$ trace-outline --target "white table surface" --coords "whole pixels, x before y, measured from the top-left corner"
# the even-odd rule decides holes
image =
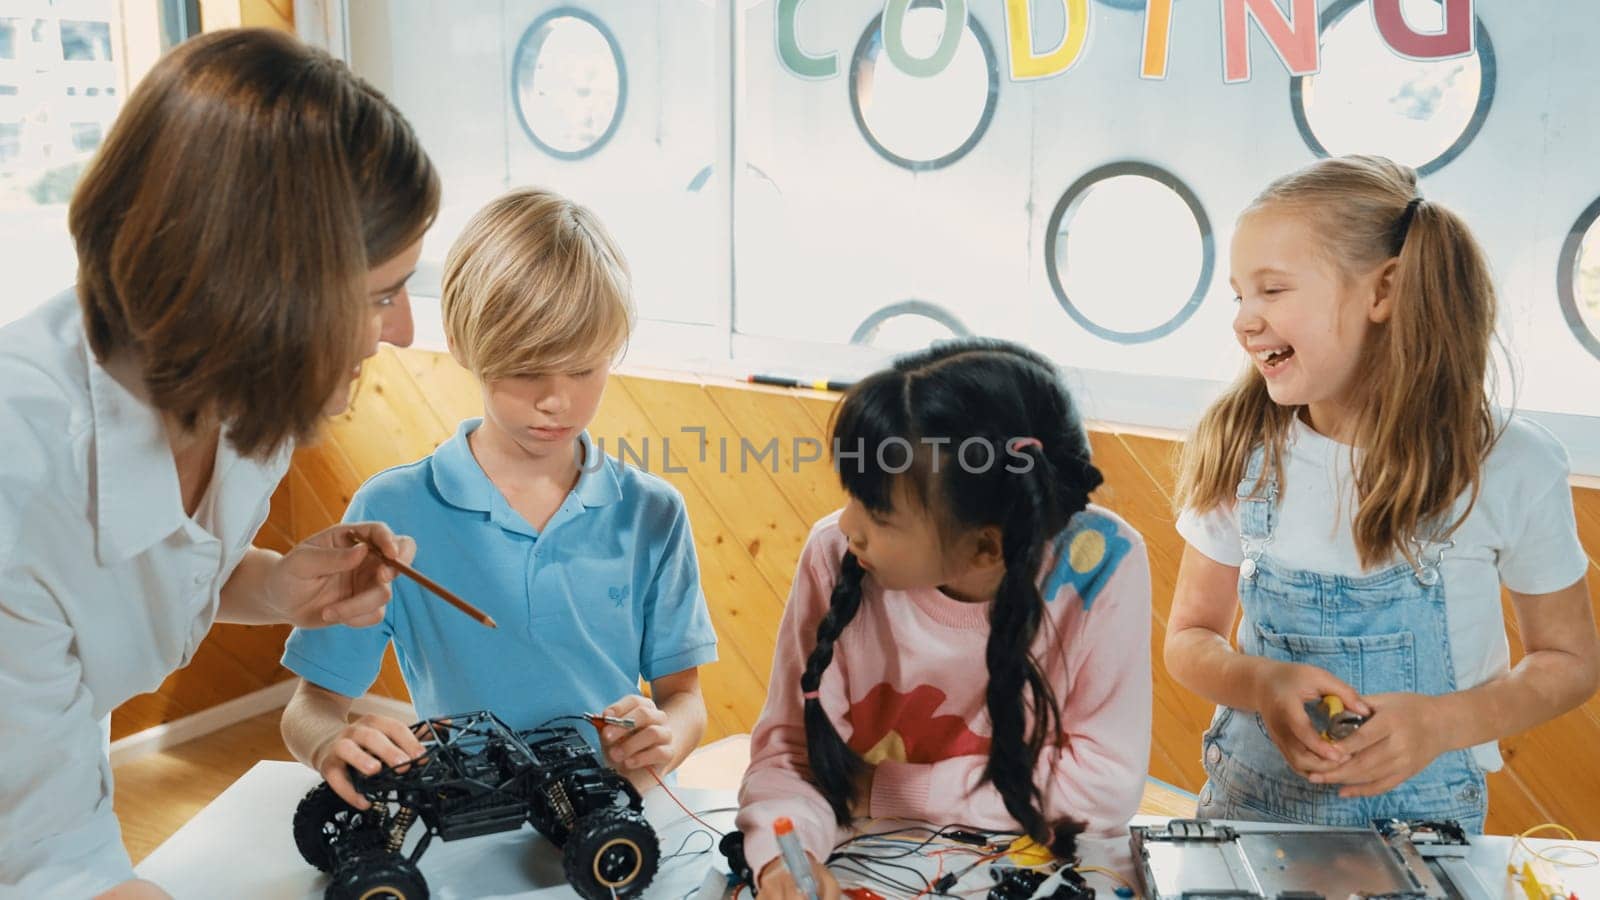
[[[325,876],[305,863],[294,846],[291,821],[297,803],[320,778],[298,763],[263,761],[253,767],[136,867],[139,876],[161,885],[178,899],[223,897],[270,900],[321,900],[326,882]],[[559,852],[527,825],[519,831],[450,842],[435,840],[419,862],[433,898],[572,898],[577,896],[565,882]],[[699,827],[660,788],[646,793],[645,814],[658,831],[663,857],[685,846],[685,855],[664,861],[645,895],[646,900],[679,900],[694,894],[712,868],[726,872],[726,863],[707,834],[689,836]],[[1513,897],[1505,867],[1513,846],[1510,837],[1473,837],[1470,861],[1491,896]],[[734,791],[677,788],[678,797],[716,828],[729,831],[733,824]],[[1130,851],[1126,839],[1082,842],[1080,849],[1085,862],[1114,869],[1131,879]],[[1584,900],[1600,900],[1600,867],[1560,869],[1565,886]],[[1111,882],[1091,874],[1089,883],[1109,898]],[[981,870],[961,881],[966,889],[988,882]],[[1167,817],[1139,816],[1133,824],[1163,825]],[[916,866],[932,876],[936,862],[920,857]],[[1530,839],[1529,844],[1541,849],[1562,842]],[[864,883],[840,872],[842,885]],[[1583,845],[1600,852],[1600,842]]]

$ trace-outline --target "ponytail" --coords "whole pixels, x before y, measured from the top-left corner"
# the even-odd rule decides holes
[[[1496,325],[1496,298],[1484,256],[1463,220],[1439,203],[1415,198],[1400,215],[1403,230],[1392,283],[1392,312],[1385,326],[1375,329],[1367,348],[1368,371],[1404,373],[1404,377],[1373,379],[1363,386],[1355,443],[1363,452],[1354,477],[1359,504],[1351,528],[1363,565],[1377,565],[1396,554],[1411,558],[1410,538],[1439,539],[1459,525],[1461,518],[1448,521],[1457,497],[1466,492],[1474,503],[1481,483],[1481,467],[1497,434],[1485,382],[1490,375],[1488,353]]]

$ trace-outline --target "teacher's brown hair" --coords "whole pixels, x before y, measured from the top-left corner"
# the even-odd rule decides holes
[[[249,29],[215,32],[186,41],[162,58],[132,92],[74,195],[69,218],[78,253],[78,290],[91,346],[101,363],[126,352],[138,359],[151,402],[185,429],[220,424],[238,453],[259,458],[315,434],[329,398],[344,387],[361,358],[371,311],[364,287],[365,274],[418,241],[439,210],[440,179],[407,122],[387,99],[342,63],[283,32]]]

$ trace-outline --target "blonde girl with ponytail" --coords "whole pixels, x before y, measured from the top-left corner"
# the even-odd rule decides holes
[[[1198,808],[1206,817],[1346,826],[1386,817],[1452,819],[1481,832],[1488,807],[1484,773],[1501,767],[1496,742],[1577,707],[1600,685],[1600,657],[1562,445],[1545,429],[1493,406],[1488,385],[1497,300],[1483,253],[1460,216],[1420,192],[1414,170],[1375,156],[1347,156],[1318,162],[1271,183],[1240,217],[1231,250],[1235,338],[1250,359],[1244,374],[1208,409],[1184,449],[1176,503],[1185,547],[1166,637],[1165,660],[1175,679],[1218,705],[1201,749],[1208,777]],[[1353,734],[1332,742],[1320,730],[1315,707],[1327,695],[1366,719]],[[1511,668],[1499,594],[1509,589],[1525,656]]]

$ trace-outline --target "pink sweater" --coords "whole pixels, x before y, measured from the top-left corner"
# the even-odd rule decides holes
[[[868,575],[859,614],[844,630],[820,685],[820,700],[848,745],[876,767],[870,798],[870,815],[1002,830],[1017,828],[992,784],[979,785],[990,745],[984,662],[990,605],[955,601],[937,590],[882,591]],[[1151,730],[1150,579],[1142,536],[1109,511],[1093,506],[1076,517],[1055,543],[1039,580],[1048,607],[1034,650],[1062,707],[1063,740],[1059,749],[1046,745],[1035,776],[1045,799],[1047,820],[1067,815],[1087,822],[1091,834],[1120,832],[1137,809],[1147,768]],[[803,846],[821,861],[842,838],[826,800],[806,778],[807,761],[800,679],[847,548],[835,513],[816,523],[805,546],[781,625],[766,704],[753,733],[751,762],[742,784],[737,822],[745,837],[747,858],[755,873],[778,855],[771,824],[780,816],[792,819]]]

